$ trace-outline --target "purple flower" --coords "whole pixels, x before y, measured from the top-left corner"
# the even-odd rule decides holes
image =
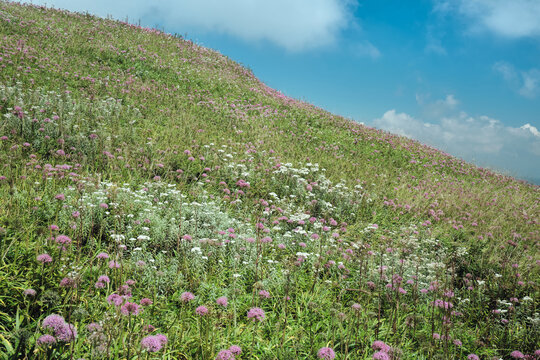
[[[65,322],[64,318],[62,316],[55,314],[51,314],[44,319],[42,325],[43,328],[52,330],[54,331],[59,328],[62,327]]]
[[[272,242],[272,239],[270,237],[266,236],[267,237],[264,237],[260,240],[262,244],[263,243],[268,243]]]
[[[100,207],[104,209],[108,209],[108,204],[104,203],[100,203],[99,206]]]
[[[221,350],[218,354],[215,359],[218,360],[234,360],[235,358],[234,354],[229,350]]]
[[[51,314],[44,319],[42,325],[43,329],[48,329],[53,331],[56,337],[60,341],[65,342],[69,342],[75,339],[77,335],[76,328],[71,324],[66,323],[63,317],[55,314]]]
[[[516,350],[516,351],[511,352],[510,356],[513,358],[517,359],[521,359],[525,358],[525,355],[519,351]]]
[[[140,301],[141,305],[146,306],[153,304],[153,301],[151,299],[147,298],[142,298]]]
[[[260,308],[254,307],[249,310],[247,314],[248,319],[252,319],[254,321],[261,321],[265,318],[265,314],[264,310]]]
[[[113,269],[116,268],[120,268],[120,264],[117,262],[113,260],[109,261],[109,265],[108,263],[109,268]]]
[[[141,311],[142,313],[142,309],[137,303],[127,302],[121,307],[121,312],[122,314],[127,316],[130,315],[138,315]]]
[[[230,351],[235,355],[240,355],[242,353],[242,349],[238,346],[237,345],[233,345],[229,348],[229,352]]]
[[[68,277],[64,277],[60,282],[60,287],[65,287],[76,288],[77,286],[75,279],[70,278]]]
[[[195,298],[195,295],[190,292],[185,292],[181,294],[180,298],[183,303],[187,303],[191,301]]]
[[[468,360],[480,360],[480,358],[475,354],[469,354],[467,357]]]
[[[30,289],[25,289],[23,293],[24,296],[30,296],[32,297],[36,295],[36,291],[34,289],[28,288]]]
[[[335,357],[335,353],[333,349],[328,347],[324,347],[320,349],[319,350],[317,354],[317,355],[319,359],[330,360],[334,359]]]
[[[151,335],[147,336],[141,340],[141,347],[146,350],[150,352],[156,352],[160,350],[167,342],[167,338],[166,336],[161,334],[156,334],[158,335]]]
[[[382,341],[378,340],[374,342],[373,341],[372,348],[374,350],[376,350],[384,352],[389,352],[391,347]]]
[[[37,261],[43,263],[41,264],[50,263],[53,261],[52,257],[48,254],[44,253],[37,256]]]
[[[107,297],[107,300],[109,304],[113,304],[116,306],[120,306],[123,302],[123,298],[119,295],[115,293],[112,294]]]
[[[168,339],[167,336],[166,336],[162,334],[157,334],[155,335],[158,340],[159,340],[162,345],[164,345],[168,343]]]
[[[217,304],[223,306],[223,307],[227,307],[228,305],[228,301],[227,297],[223,296],[221,297],[219,297],[216,301]]]
[[[98,282],[101,282],[109,284],[110,282],[110,281],[109,277],[105,275],[102,275],[98,277]]]
[[[76,329],[73,324],[64,323],[63,327],[54,333],[59,341],[68,343],[72,341],[77,337],[77,333]]]
[[[98,259],[108,259],[109,257],[110,256],[106,253],[104,252],[99,253],[96,257]]]
[[[52,335],[47,334],[40,336],[37,340],[37,344],[40,345],[50,345],[56,343],[56,340]]]
[[[208,309],[207,307],[203,306],[198,306],[195,311],[197,315],[203,316],[207,314],[209,310]]]
[[[381,351],[374,353],[373,358],[373,359],[378,360],[390,360],[390,355],[389,357],[388,353]]]
[[[55,199],[62,201],[65,200],[65,195],[61,193],[56,195],[55,194]]]
[[[361,309],[361,305],[357,303],[354,303],[351,307],[352,309],[356,311],[360,311]]]
[[[270,298],[270,293],[268,291],[264,290],[260,290],[259,292],[259,296],[262,298]]]

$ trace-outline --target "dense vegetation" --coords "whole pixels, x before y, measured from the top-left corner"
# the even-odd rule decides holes
[[[0,358],[247,359],[377,359],[540,358],[539,271],[539,187],[482,169],[414,141],[369,128],[288,97],[262,84],[250,71],[218,53],[173,35],[116,21],[35,6],[0,1],[0,307]]]

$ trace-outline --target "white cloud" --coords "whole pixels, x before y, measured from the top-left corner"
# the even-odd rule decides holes
[[[493,65],[493,69],[497,72],[501,74],[505,81],[517,92],[521,95],[528,98],[535,98],[540,92],[540,70],[533,68],[527,71],[519,71],[511,64],[504,62],[498,62]]]
[[[371,43],[368,41],[364,41],[354,45],[352,50],[355,55],[362,57],[369,57],[374,60],[380,57],[382,55],[381,54],[380,50]]]
[[[238,0],[158,0],[151,1],[145,0],[96,0],[92,1],[80,0],[38,0],[33,2],[75,11],[86,11],[102,16],[111,15],[116,18],[124,20],[128,16],[133,23],[140,19],[147,23],[164,25],[167,31],[184,33],[194,31],[209,31],[222,33],[237,37],[250,42],[265,40],[291,51],[300,51],[330,45],[336,41],[341,31],[352,23],[352,10],[357,0],[274,0],[270,1]]]
[[[535,37],[540,36],[540,1],[536,0],[439,0],[435,2],[434,11],[439,12],[455,12],[467,18],[470,22],[470,30],[474,32],[488,31],[500,36],[511,38],[530,37]]]
[[[424,118],[431,119],[439,119],[444,116],[454,113],[459,102],[453,94],[448,94],[444,99],[440,99],[433,102],[429,102],[430,94],[420,94],[416,93],[416,99],[417,103],[421,106],[422,110],[422,114]]]
[[[491,167],[522,178],[540,179],[540,168],[531,164],[540,164],[540,133],[537,128],[529,124],[518,127],[509,127],[497,120],[486,116],[472,117],[463,112],[456,115],[444,117],[436,122],[428,123],[404,113],[399,113],[394,110],[389,110],[380,118],[373,121],[371,125],[394,133],[412,138],[440,149],[446,152],[482,166]]]
[[[540,137],[540,133],[537,128],[533,126],[528,123],[520,127],[520,129],[527,130],[528,130],[535,136]]]
[[[538,93],[540,89],[540,70],[534,69],[522,73],[523,84],[519,91],[520,95],[530,98],[535,98]]]

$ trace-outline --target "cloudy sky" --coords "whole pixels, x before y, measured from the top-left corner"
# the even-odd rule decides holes
[[[414,138],[474,163],[540,184],[540,0],[423,0],[413,1],[391,0],[184,0],[34,0],[33,3],[117,18],[183,35],[202,45],[215,49],[252,69],[256,75],[270,86],[336,113],[378,128]]]

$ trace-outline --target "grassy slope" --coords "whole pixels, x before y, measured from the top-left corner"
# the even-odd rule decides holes
[[[363,126],[285,96],[261,83],[251,72],[216,52],[167,34],[90,16],[2,2],[0,6],[0,85],[4,86],[0,99],[0,113],[7,114],[0,124],[0,136],[7,136],[0,144],[0,176],[0,225],[2,229],[1,275],[23,289],[33,283],[9,267],[31,261],[47,233],[47,226],[57,218],[44,210],[37,217],[35,197],[49,198],[73,183],[69,177],[137,184],[160,177],[161,181],[172,183],[195,200],[197,184],[206,168],[226,167],[215,149],[226,144],[236,163],[248,165],[254,172],[242,203],[227,206],[227,212],[250,220],[253,225],[261,215],[253,204],[273,192],[284,198],[289,190],[266,176],[282,164],[300,167],[307,163],[318,163],[327,178],[335,184],[341,181],[348,189],[360,184],[366,195],[354,208],[336,203],[334,213],[309,202],[303,208],[318,217],[331,217],[349,224],[346,233],[348,239],[363,239],[365,226],[374,222],[390,233],[415,224],[425,237],[437,238],[449,247],[464,246],[471,256],[455,260],[452,266],[481,278],[504,272],[512,262],[529,269],[534,280],[539,238],[539,188],[477,167],[414,141]],[[4,328],[11,331],[17,303],[8,287],[3,287],[1,296],[7,310],[2,312]],[[223,197],[220,181],[235,182],[240,179],[219,168],[211,177],[206,190],[215,197]],[[45,164],[68,164],[74,167],[60,175],[47,173]],[[54,128],[42,122],[44,118],[53,118]],[[195,158],[192,162],[184,150],[189,150]],[[537,283],[527,294],[537,291]]]

